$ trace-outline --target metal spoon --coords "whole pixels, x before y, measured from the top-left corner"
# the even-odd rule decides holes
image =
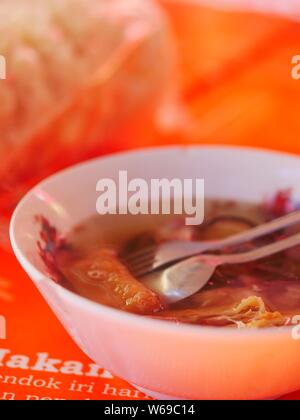
[[[174,265],[158,274],[152,274],[143,278],[142,281],[146,286],[161,296],[166,303],[174,303],[184,299],[194,294],[203,288],[208,282],[218,266],[225,264],[235,264],[246,263],[270,256],[300,244],[300,232],[287,238],[276,242],[272,244],[258,248],[249,252],[243,253],[223,255],[202,255],[190,258]]]

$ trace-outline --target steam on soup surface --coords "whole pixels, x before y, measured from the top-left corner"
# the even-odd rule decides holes
[[[205,220],[203,225],[191,228],[184,225],[184,217],[172,216],[124,216],[118,215],[96,216],[78,226],[62,241],[57,236],[55,230],[44,219],[42,234],[43,245],[40,244],[40,251],[54,279],[76,293],[96,302],[129,312],[177,322],[224,327],[253,328],[288,325],[294,315],[300,314],[300,246],[268,258],[247,264],[229,265],[218,268],[206,287],[194,295],[176,304],[167,305],[153,292],[145,287],[140,279],[135,279],[123,264],[120,256],[125,252],[139,250],[143,247],[173,239],[190,240],[205,240],[220,239],[242,231],[284,214],[290,210],[285,196],[279,194],[270,206],[220,200],[211,200],[206,203]],[[234,248],[223,249],[222,253],[246,251],[279,239],[292,231],[300,231],[299,226],[274,234]],[[161,276],[160,271],[154,275]]]

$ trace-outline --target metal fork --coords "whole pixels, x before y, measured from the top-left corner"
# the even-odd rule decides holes
[[[142,277],[154,271],[167,266],[172,263],[209,251],[219,250],[228,246],[232,246],[247,242],[262,236],[266,235],[295,224],[300,223],[300,211],[296,211],[287,215],[256,227],[221,240],[203,241],[171,241],[156,245],[146,247],[137,251],[131,252],[121,256],[121,260],[135,277]]]

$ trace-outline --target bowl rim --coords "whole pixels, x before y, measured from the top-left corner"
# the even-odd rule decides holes
[[[160,329],[183,334],[192,334],[198,336],[204,336],[208,334],[211,336],[234,337],[240,338],[245,337],[277,336],[290,334],[292,340],[292,331],[295,326],[269,327],[258,329],[248,329],[226,328],[210,326],[197,325],[170,321],[131,313],[114,308],[92,301],[73,292],[56,283],[48,276],[33,265],[25,256],[18,244],[15,231],[16,222],[25,204],[30,200],[32,195],[37,188],[45,187],[49,184],[56,181],[61,177],[74,171],[79,171],[87,166],[92,165],[98,162],[113,160],[116,158],[136,155],[136,156],[150,152],[157,153],[168,150],[174,152],[200,150],[231,150],[232,152],[251,153],[269,156],[273,156],[291,158],[300,161],[300,156],[289,152],[285,152],[264,148],[244,146],[209,144],[192,145],[165,145],[156,147],[146,147],[128,150],[109,154],[81,162],[59,171],[46,178],[37,184],[20,200],[13,213],[10,223],[9,230],[10,240],[15,256],[32,281],[32,276],[37,284],[43,281],[50,282],[62,299],[67,299],[80,306],[85,307],[87,311],[91,311],[117,319],[124,323],[130,322],[146,329]]]

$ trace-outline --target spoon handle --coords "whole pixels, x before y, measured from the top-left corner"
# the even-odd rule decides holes
[[[300,223],[300,212],[299,210],[289,214],[258,226],[250,229],[246,231],[232,235],[230,237],[220,240],[205,242],[205,251],[223,248],[227,246],[238,245],[238,244],[247,242],[259,237],[267,235],[279,230],[295,224]]]
[[[235,254],[229,255],[213,256],[213,258],[217,263],[218,265],[227,264],[236,264],[249,262],[253,261],[270,256],[277,253],[298,245],[300,244],[300,233],[299,233],[286,238],[269,245],[261,247],[249,252]]]

